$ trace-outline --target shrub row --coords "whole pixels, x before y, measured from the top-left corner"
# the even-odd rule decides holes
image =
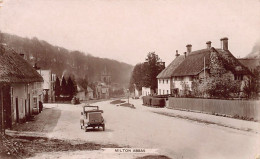
[[[165,107],[166,103],[165,102],[165,98],[157,98],[150,96],[144,96],[143,99],[143,105],[155,107]]]

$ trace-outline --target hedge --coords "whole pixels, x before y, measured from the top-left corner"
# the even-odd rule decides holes
[[[150,96],[144,96],[143,99],[143,105],[150,106],[160,107],[164,107],[166,104],[165,100],[167,99],[163,98],[157,98]]]
[[[152,98],[151,105],[154,106],[160,107],[164,107],[166,103],[165,102],[165,98]]]
[[[144,96],[143,99],[143,105],[145,105],[150,106],[151,104],[152,97],[148,96]]]

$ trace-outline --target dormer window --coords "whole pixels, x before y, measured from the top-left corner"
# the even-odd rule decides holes
[[[234,78],[236,80],[243,80],[243,75],[236,75],[235,73]]]

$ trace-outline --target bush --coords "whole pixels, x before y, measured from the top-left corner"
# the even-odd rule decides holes
[[[152,97],[148,96],[144,96],[143,99],[143,105],[145,105],[150,106],[151,104]]]
[[[149,106],[164,107],[166,105],[165,100],[167,99],[163,98],[157,98],[149,96],[144,96],[143,99],[143,105]]]
[[[152,98],[151,103],[152,106],[165,107],[166,103],[165,102],[165,98]]]
[[[79,99],[80,98],[74,97],[73,97],[71,101],[72,102],[70,103],[75,105],[76,104],[80,104]]]

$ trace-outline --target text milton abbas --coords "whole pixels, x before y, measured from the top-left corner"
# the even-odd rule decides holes
[[[127,149],[115,149],[115,152],[122,153],[145,153],[145,149],[129,149],[125,148]]]

